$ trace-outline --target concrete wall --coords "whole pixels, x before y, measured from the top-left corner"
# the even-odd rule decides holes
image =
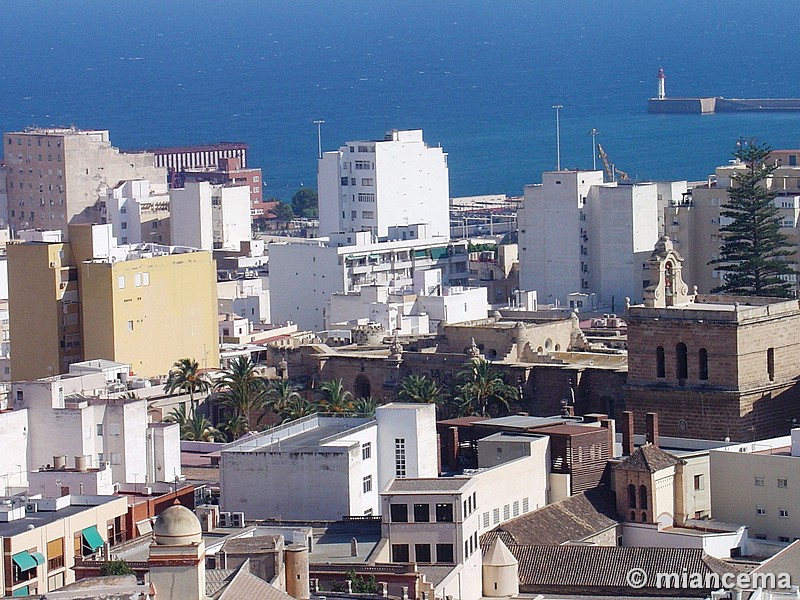
[[[236,186],[232,187],[220,186],[213,186],[212,191],[212,207],[213,241],[215,248],[239,250],[241,242],[252,239],[250,190],[249,186]]]
[[[378,453],[378,487],[381,492],[397,476],[395,460],[396,440],[401,439],[405,441],[406,477],[410,478],[423,477],[434,477],[438,475],[437,443],[435,422],[436,418],[435,406],[431,404],[415,404],[394,403],[379,407],[376,411],[376,418],[378,425],[377,447]]]
[[[185,246],[211,251],[214,247],[214,243],[212,212],[212,186],[207,182],[186,182],[184,188],[170,189],[170,232],[171,244]]]
[[[17,410],[0,412],[0,445],[4,450],[0,455],[0,485],[1,495],[9,495],[10,488],[25,488],[27,484],[27,474],[29,461],[28,409]]]

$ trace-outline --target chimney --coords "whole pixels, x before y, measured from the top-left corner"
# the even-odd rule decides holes
[[[658,415],[654,412],[648,412],[646,415],[646,441],[656,446],[659,444],[658,423]]]
[[[459,432],[458,427],[454,426],[449,428],[451,434],[447,444],[448,450],[448,469],[453,471],[458,469],[459,438]]]
[[[609,434],[610,443],[609,452],[609,456],[613,458],[615,451],[615,445],[616,435],[615,421],[607,417],[600,418],[600,423],[601,427],[608,430]]]
[[[621,422],[622,444],[622,452],[623,456],[629,456],[633,454],[634,450],[634,416],[632,411],[623,411]]]

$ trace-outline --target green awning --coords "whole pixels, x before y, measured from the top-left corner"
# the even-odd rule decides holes
[[[28,596],[29,594],[29,586],[24,586],[12,592],[12,597],[21,597]]]
[[[31,555],[38,565],[40,565],[45,564],[46,560],[43,554],[39,552],[30,552]]]
[[[444,248],[431,248],[431,255],[433,259],[440,259],[448,257],[448,250],[445,246]]]
[[[84,540],[89,547],[92,551],[96,550],[104,545],[104,541],[97,530],[96,526],[91,526],[81,531]]]
[[[25,551],[12,555],[12,560],[22,571],[26,571],[37,567],[37,561],[33,558],[29,552]]]
[[[413,255],[417,258],[423,258],[427,256],[427,251],[425,250],[415,250]]]

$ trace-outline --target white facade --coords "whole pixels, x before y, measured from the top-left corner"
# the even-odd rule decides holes
[[[376,243],[368,232],[331,235],[330,239],[298,244],[273,243],[269,245],[270,289],[277,292],[270,294],[270,310],[272,322],[279,323],[290,321],[298,324],[303,329],[318,331],[325,328],[326,304],[334,293],[358,291],[365,285],[385,285],[393,287],[411,287],[415,272],[438,268],[442,269],[444,285],[466,285],[468,280],[468,255],[466,242],[449,243],[441,238],[412,239]]]
[[[15,382],[12,386],[12,398],[15,409],[23,409],[28,415],[27,433],[28,455],[26,469],[33,470],[55,463],[55,457],[69,457],[64,460],[84,463],[87,468],[98,469],[108,462],[115,483],[135,483],[172,482],[181,477],[178,425],[148,424],[147,400],[119,397],[127,387],[118,380],[110,384],[108,377],[114,375],[116,364],[126,375],[130,366],[108,361],[88,361],[71,365],[76,368],[70,374],[33,381]],[[93,363],[104,363],[106,368],[101,365],[94,368]]]
[[[255,324],[270,322],[269,291],[266,284],[267,278],[259,278],[242,279],[218,282],[217,287],[218,309],[219,314],[233,314],[246,319]]]
[[[27,476],[28,472],[29,439],[28,422],[28,410],[23,410],[4,411],[0,412],[0,447],[4,449],[0,454],[0,496],[10,495],[26,489],[28,484]]]
[[[267,518],[337,520],[345,516],[358,516],[378,514],[380,509],[379,493],[384,482],[396,476],[395,452],[397,440],[406,440],[406,472],[411,476],[436,474],[437,462],[434,405],[410,405],[393,403],[378,408],[375,419],[310,416],[228,445],[221,452],[221,508],[225,511],[243,511],[247,518]]]
[[[547,503],[547,479],[549,460],[549,438],[545,436],[498,433],[479,441],[479,470],[462,476],[435,478],[395,479],[382,494],[382,537],[385,543],[384,560],[391,562],[413,562],[440,566],[453,565],[453,570],[436,586],[436,597],[452,596],[465,600],[481,599],[482,579],[480,536],[500,523],[543,506]]]
[[[423,140],[423,130],[392,131],[383,140],[349,142],[337,151],[324,153],[319,161],[318,176],[320,231],[322,235],[338,232],[369,231],[381,237],[388,235],[388,228],[395,225],[419,223],[421,218],[431,226],[432,235],[449,237],[449,174],[446,155],[440,147],[428,147]]]
[[[121,244],[160,243],[164,240],[156,239],[159,234],[159,219],[166,219],[169,215],[169,196],[166,183],[154,184],[146,179],[123,181],[108,190],[105,204],[107,217],[112,225],[112,234]]]
[[[566,305],[572,294],[594,294],[591,304],[602,308],[624,306],[625,296],[637,302],[643,294],[643,266],[659,237],[659,203],[664,204],[663,196],[674,191],[667,183],[624,184],[604,183],[602,171],[558,171],[542,173],[542,184],[526,186],[524,206],[519,212],[520,289],[537,290],[540,303]]]
[[[252,237],[251,224],[250,190],[248,186],[238,186],[218,185],[207,182],[187,182],[184,188],[170,189],[170,235],[172,244],[197,248],[204,250],[222,249],[239,250],[241,242],[248,241]]]

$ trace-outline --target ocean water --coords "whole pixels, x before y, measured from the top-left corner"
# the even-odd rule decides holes
[[[423,128],[428,144],[441,144],[449,154],[451,196],[491,193],[520,194],[525,184],[540,181],[542,171],[556,167],[555,104],[561,104],[561,166],[587,168],[592,166],[591,128],[600,130],[599,140],[617,167],[640,179],[702,179],[730,158],[738,137],[753,137],[776,148],[800,148],[800,113],[754,113],[707,115],[647,115],[646,98],[655,95],[657,68],[664,66],[669,96],[800,97],[795,61],[800,52],[796,1],[674,0],[657,4],[630,0],[530,0],[373,0],[369,2],[310,0],[174,1],[170,0],[4,2],[0,28],[0,129],[7,131],[33,125],[75,125],[82,128],[109,128],[113,144],[124,149],[233,140],[250,143],[250,164],[263,168],[267,195],[287,199],[302,185],[316,185],[317,119],[322,119],[323,149],[334,149],[348,140],[378,138],[389,128]]]

